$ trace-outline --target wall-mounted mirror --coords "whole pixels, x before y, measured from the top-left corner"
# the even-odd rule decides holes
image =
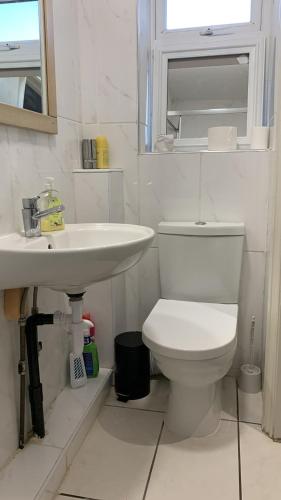
[[[53,42],[53,25],[52,0],[0,0],[0,123],[28,128],[44,132],[57,133],[55,81],[54,55]]]

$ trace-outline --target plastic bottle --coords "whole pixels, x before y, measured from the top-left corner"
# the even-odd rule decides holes
[[[99,361],[97,347],[93,337],[91,337],[91,329],[95,325],[90,321],[83,318],[84,328],[84,344],[83,355],[86,372],[88,378],[94,378],[98,376],[99,370]]]
[[[58,191],[54,189],[54,177],[46,177],[45,189],[40,193],[40,210],[45,210],[62,205],[62,202],[59,196]],[[64,216],[62,211],[58,213],[50,214],[51,215],[41,218],[41,232],[46,232],[63,230],[65,226],[64,223]]]
[[[100,169],[109,168],[109,150],[107,138],[104,136],[97,136],[96,139],[96,144],[97,164],[97,168]]]
[[[90,328],[90,337],[94,339],[93,342],[95,339],[96,333],[96,329],[94,320],[90,312],[84,312],[82,318],[83,319],[89,320],[92,324],[92,326]]]

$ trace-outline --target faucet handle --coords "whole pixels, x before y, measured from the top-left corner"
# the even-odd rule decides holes
[[[38,210],[38,206],[37,204],[40,197],[38,196],[31,198],[23,198],[22,200],[23,208],[26,209],[31,209]]]

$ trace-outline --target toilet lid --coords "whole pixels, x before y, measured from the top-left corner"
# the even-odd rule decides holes
[[[160,299],[157,303],[145,322],[143,326],[143,341],[151,350],[168,357],[179,359],[194,360],[198,360],[211,359],[222,356],[234,347],[236,343],[236,335],[238,306],[230,304],[219,304],[169,300]]]

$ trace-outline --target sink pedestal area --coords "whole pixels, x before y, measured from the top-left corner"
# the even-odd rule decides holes
[[[63,292],[69,296],[72,313],[73,352],[70,356],[84,364],[80,347],[83,343],[82,332],[82,301],[84,293],[91,284],[105,280],[124,272],[134,265],[140,260],[152,241],[154,236],[153,230],[145,227],[122,224],[75,224],[66,226],[65,230],[57,232],[47,233],[39,237],[27,238],[19,234],[14,233],[0,237],[0,289],[36,287],[40,286]],[[45,436],[42,385],[40,381],[38,354],[37,327],[46,324],[52,325],[56,322],[55,314],[36,314],[25,319],[25,335],[26,334],[30,383],[29,390],[33,429],[35,434],[42,438]],[[83,384],[79,378],[77,385],[71,385],[77,387]],[[73,348],[79,344],[79,349]],[[74,361],[73,368],[76,369]]]

